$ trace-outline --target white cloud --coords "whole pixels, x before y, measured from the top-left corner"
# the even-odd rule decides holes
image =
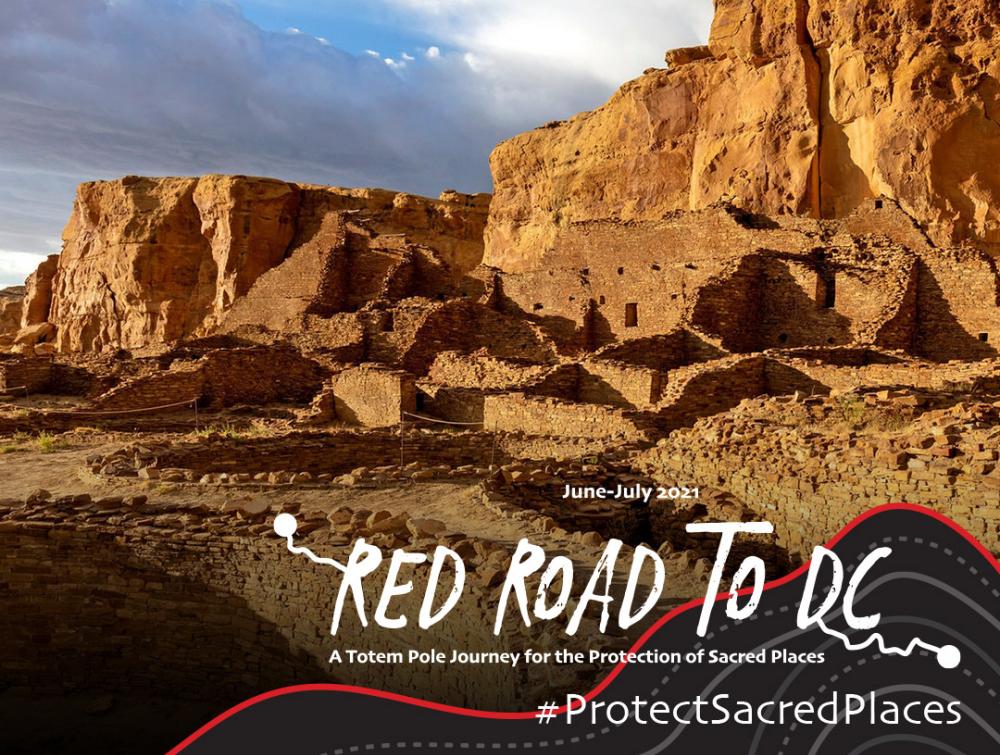
[[[483,57],[496,59],[499,66],[509,59],[538,60],[559,68],[585,73],[612,86],[635,77],[648,67],[662,66],[664,53],[668,48],[689,45],[706,40],[714,5],[708,0],[618,0],[612,4],[604,0],[413,0],[378,0],[383,4],[409,14],[411,22],[429,34]]]
[[[4,287],[23,284],[26,277],[33,272],[44,258],[44,255],[0,249],[0,287]]]
[[[465,63],[473,72],[480,73],[484,68],[483,62],[473,52],[466,52],[462,57]]]
[[[416,56],[406,53],[387,59],[374,49],[355,56],[297,29],[267,33],[247,20],[232,0],[45,0],[5,0],[0,36],[0,248],[49,253],[68,215],[76,182],[130,174],[191,175],[209,172],[257,174],[310,182],[389,187],[433,195],[447,186],[467,191],[489,191],[488,153],[498,141],[537,125],[600,105],[619,83],[661,60],[664,47],[697,42],[694,20],[711,12],[711,0],[620,0],[612,5],[594,0],[551,0],[543,4],[526,0],[373,0],[414,33],[439,42]],[[22,264],[28,259],[4,257],[2,265]]]

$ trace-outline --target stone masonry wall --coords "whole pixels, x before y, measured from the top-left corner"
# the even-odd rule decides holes
[[[52,367],[52,359],[46,358],[3,356],[0,360],[0,390],[9,390],[15,388],[26,387],[28,393],[49,392]]]
[[[214,711],[276,686],[297,682],[336,681],[359,684],[459,704],[507,707],[514,705],[524,680],[498,667],[486,666],[455,673],[440,665],[427,672],[408,665],[355,666],[326,663],[332,647],[391,650],[445,641],[471,649],[497,649],[506,641],[492,636],[475,597],[467,595],[432,635],[412,628],[400,631],[361,630],[356,617],[347,616],[336,639],[328,633],[337,583],[336,572],[290,554],[272,532],[267,508],[223,510],[109,497],[92,502],[87,496],[46,501],[4,502],[0,507],[0,572],[11,608],[0,619],[5,642],[0,652],[0,677],[12,695],[6,705],[16,705],[16,689],[31,689],[33,696],[61,696],[67,688],[193,700],[211,699]],[[326,520],[326,514],[300,516],[297,542],[344,560],[349,537],[364,531],[370,512],[343,511],[344,518]],[[416,569],[414,594],[398,604],[409,612],[421,597],[427,569]],[[437,541],[416,527],[412,536],[415,547],[436,548]],[[381,520],[375,529],[395,537],[388,522]],[[370,615],[378,594],[367,595],[366,609]],[[403,546],[412,540],[402,517]],[[474,571],[480,557],[473,552],[468,563]]]
[[[503,359],[480,353],[468,354],[452,351],[447,351],[436,355],[428,373],[428,378],[432,381],[454,387],[479,388],[510,388],[532,380],[547,372],[547,366]]]
[[[183,442],[162,446],[145,447],[148,458],[135,457],[137,452],[122,451],[119,455],[133,467],[132,473],[141,466],[152,465],[160,469],[188,469],[194,479],[209,473],[246,473],[248,477],[261,472],[307,472],[314,476],[344,474],[360,467],[376,467],[400,463],[401,444],[398,430],[370,430],[323,433],[292,433],[274,438],[212,439],[205,442]],[[487,465],[494,454],[495,440],[493,432],[428,432],[411,428],[404,436],[402,446],[407,461],[419,460],[423,465]],[[104,458],[99,464],[107,464],[110,459]]]
[[[762,356],[732,357],[728,359],[687,368],[672,376],[657,413],[657,426],[664,432],[693,423],[697,418],[724,411],[739,403],[744,398],[759,396],[768,392],[764,368],[766,361]]]
[[[668,215],[663,220],[625,223],[614,219],[562,224],[538,267],[523,269],[516,265],[499,274],[506,310],[530,317],[563,349],[598,348],[619,340],[637,340],[691,327],[732,351],[751,352],[772,348],[863,343],[904,350],[940,361],[995,356],[1000,324],[1000,282],[995,261],[976,249],[934,247],[914,227],[913,221],[889,200],[880,200],[878,209],[863,206],[843,220],[820,221],[788,217],[760,219],[728,206]]]
[[[866,411],[889,420],[918,409],[925,398],[887,391],[863,396],[770,399],[746,402],[747,412],[704,419],[688,430],[680,431],[640,456],[639,469],[663,481],[685,479],[693,484],[718,485],[775,524],[780,544],[803,558],[857,515],[872,507],[894,501],[926,505],[954,519],[994,552],[1000,551],[1000,468],[997,457],[996,404],[957,405],[927,413],[920,423],[907,425],[909,430],[867,435],[847,428],[834,434],[810,431],[801,418],[781,420],[790,405],[816,418],[844,413],[854,420]]]
[[[401,366],[417,375],[426,374],[441,351],[459,351],[468,352],[484,349],[494,357],[519,359],[542,363],[551,362],[555,352],[542,333],[525,320],[468,300],[457,300],[437,307],[427,314],[414,332],[400,360]]]
[[[340,421],[372,427],[396,426],[400,423],[403,411],[413,413],[417,411],[415,378],[404,371],[381,369],[369,364],[339,372],[330,380],[329,385],[333,395],[335,417]]]
[[[665,381],[665,375],[659,371],[604,359],[585,360],[580,366],[578,399],[584,402],[620,406],[631,408],[646,408],[657,402],[660,398]]]
[[[258,348],[245,348],[213,351],[194,361],[174,361],[169,370],[135,378],[122,384],[95,400],[95,408],[103,410],[148,408],[197,399],[203,407],[221,407],[242,404],[259,405],[282,401],[308,402],[319,389],[326,372],[319,364],[291,350]]]
[[[575,404],[552,398],[534,397],[518,393],[486,396],[484,403],[484,422],[486,428],[532,435],[558,435],[589,438],[613,438],[631,440],[642,440],[647,435],[624,410],[595,404]]]

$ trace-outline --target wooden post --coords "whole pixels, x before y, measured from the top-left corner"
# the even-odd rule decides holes
[[[400,474],[402,474],[404,465],[404,443],[405,421],[405,415],[401,410],[400,421],[400,465],[399,463],[400,470]]]
[[[496,453],[497,445],[497,423],[495,422],[494,426],[493,437],[493,441],[491,453],[490,463],[490,467],[494,466],[495,462]]]

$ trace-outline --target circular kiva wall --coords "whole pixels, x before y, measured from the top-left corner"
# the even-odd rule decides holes
[[[0,564],[0,583],[4,584],[0,625],[0,682],[6,715],[27,725],[4,729],[24,746],[46,746],[48,751],[78,751],[77,730],[104,729],[101,719],[115,722],[106,733],[109,748],[129,720],[143,720],[140,740],[151,744],[151,750],[163,751],[222,710],[264,690],[302,681],[330,681],[330,675],[294,645],[244,598],[198,580],[198,568],[186,569],[180,557],[170,567],[149,562],[113,538],[97,533],[58,529],[46,531],[6,532]],[[144,717],[143,708],[164,711],[164,719]],[[87,715],[77,725],[68,725],[80,712]],[[139,709],[123,716],[124,710],[138,705]],[[48,721],[36,720],[43,710]]]
[[[4,740],[34,751],[84,751],[96,735],[104,752],[135,752],[135,741],[147,742],[149,751],[165,750],[220,712],[260,692],[296,683],[341,682],[380,688],[450,703],[488,707],[515,705],[521,681],[489,666],[481,674],[440,667],[414,672],[414,667],[331,665],[328,659],[333,648],[393,650],[442,644],[474,649],[494,649],[496,642],[471,595],[431,635],[411,628],[390,632],[371,626],[362,632],[349,599],[339,636],[330,637],[330,625],[340,574],[292,554],[273,533],[270,514],[249,514],[109,498],[93,502],[85,497],[0,505],[0,701],[12,726],[5,727]],[[349,549],[331,545],[329,521],[302,516],[297,541],[345,563]],[[366,594],[369,618],[379,597],[379,581]],[[414,575],[416,602],[422,597],[423,572]],[[416,616],[416,606],[400,603],[399,610]]]

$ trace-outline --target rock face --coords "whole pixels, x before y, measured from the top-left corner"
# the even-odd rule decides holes
[[[339,244],[328,243],[321,230],[327,226],[344,227],[347,218],[364,225],[370,237],[407,232],[406,242],[419,246],[455,279],[480,263],[488,198],[447,193],[438,201],[378,190],[349,190],[293,184],[271,179],[213,175],[200,178],[127,178],[82,184],[65,231],[63,254],[48,258],[28,280],[21,326],[25,338],[33,337],[34,327],[47,322],[55,327],[55,346],[61,352],[95,352],[119,349],[156,349],[186,338],[210,334],[265,274],[281,268],[303,246],[324,254],[336,247],[346,256],[345,234],[339,234]],[[285,293],[307,305],[321,293],[322,275],[305,280],[292,271],[278,279],[313,287],[307,292],[278,292],[277,298],[258,297],[253,307],[256,321],[266,321],[269,302],[288,308]]]
[[[25,281],[22,304],[21,326],[25,328],[47,322],[52,296],[52,282],[58,267],[59,255],[49,255]]]
[[[496,187],[487,234],[485,262],[515,272],[542,268],[563,228],[572,222],[602,220],[655,220],[677,210],[698,210],[725,198],[750,211],[771,215],[794,213],[821,218],[843,218],[867,199],[884,195],[898,201],[939,246],[968,240],[993,253],[1000,249],[1000,218],[995,204],[1000,178],[986,169],[1000,149],[1000,125],[995,121],[1000,93],[993,31],[1000,22],[1000,6],[988,0],[949,3],[866,0],[718,0],[709,46],[668,53],[669,70],[655,70],[623,86],[603,108],[520,135],[499,146],[490,158]]]
[[[98,351],[103,349],[139,347],[153,340],[170,342],[194,331],[213,312],[219,275],[211,240],[202,234],[202,219],[193,197],[199,181],[185,178],[155,179],[129,177],[116,181],[83,184],[79,187],[74,209],[63,235],[64,246],[53,281],[48,320],[58,327],[57,344],[64,351]]]
[[[261,180],[250,181],[230,176],[207,176],[198,180],[193,196],[201,221],[201,234],[211,242],[212,257],[216,270],[213,312],[218,313],[228,308],[238,297],[243,296],[259,276],[282,261],[295,233],[295,223],[299,202],[299,191],[285,182]]]
[[[0,346],[9,346],[12,342],[19,329],[22,316],[23,301],[25,289],[20,287],[10,287],[0,290]]]
[[[49,258],[29,280],[17,348],[81,352],[154,349],[213,334],[265,344],[286,340],[345,362],[378,361],[426,374],[439,350],[489,347],[493,356],[550,356],[693,328],[727,350],[870,343],[941,359],[994,356],[1000,296],[995,256],[1000,255],[999,177],[989,168],[1000,151],[999,97],[993,30],[1000,22],[1000,4],[980,0],[960,4],[914,0],[719,0],[708,45],[668,52],[669,70],[652,71],[622,87],[606,106],[513,138],[493,152],[494,198],[445,193],[435,200],[375,189],[346,190],[249,177],[132,178],[81,185],[59,259]]]

